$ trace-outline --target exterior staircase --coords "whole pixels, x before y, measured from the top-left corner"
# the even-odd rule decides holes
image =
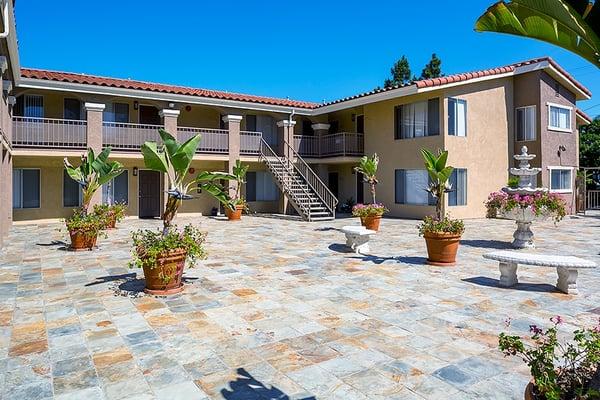
[[[261,147],[260,158],[264,162],[275,179],[276,184],[288,199],[290,203],[302,218],[307,221],[322,221],[335,219],[335,208],[338,201],[318,176],[288,143],[283,144],[289,157],[290,158],[278,156],[265,141],[261,138]]]

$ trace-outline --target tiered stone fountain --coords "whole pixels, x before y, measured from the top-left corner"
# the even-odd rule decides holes
[[[523,196],[530,195],[547,191],[547,189],[535,187],[533,182],[539,172],[541,172],[541,168],[531,168],[529,162],[537,156],[527,154],[528,148],[524,145],[521,149],[521,153],[513,156],[519,163],[519,168],[509,168],[510,174],[519,177],[519,183],[517,188],[503,187],[502,191],[511,195],[518,194]],[[531,248],[535,247],[533,240],[534,235],[531,229],[531,223],[538,220],[541,221],[548,217],[544,215],[536,216],[534,212],[529,208],[522,208],[518,207],[503,215],[506,219],[516,220],[517,228],[513,235],[514,239],[512,243],[513,248],[521,249],[524,248]]]

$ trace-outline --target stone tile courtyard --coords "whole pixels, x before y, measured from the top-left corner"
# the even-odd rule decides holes
[[[186,292],[166,299],[143,295],[142,271],[128,268],[131,229],[160,225],[160,221],[127,220],[100,242],[97,251],[76,253],[64,250],[65,232],[58,232],[59,224],[14,226],[5,252],[0,253],[0,383],[2,399],[344,399],[521,399],[530,374],[519,360],[505,359],[497,349],[497,334],[505,329],[504,319],[512,317],[512,332],[526,333],[530,323],[545,325],[550,317],[559,313],[566,321],[561,329],[567,332],[582,324],[592,325],[600,316],[600,269],[579,272],[580,295],[568,296],[555,290],[556,272],[553,268],[519,268],[520,285],[510,289],[498,288],[498,264],[481,258],[482,253],[507,247],[515,223],[501,220],[468,220],[456,268],[424,266],[425,247],[415,230],[416,221],[384,219],[380,233],[372,240],[371,255],[361,256],[343,252],[343,235],[336,229],[357,221],[344,219],[319,224],[248,216],[238,224],[205,217],[193,220],[207,231],[208,259],[188,271]],[[534,225],[539,251],[575,255],[600,263],[600,217],[568,217],[556,227],[550,222]],[[180,215],[179,225],[193,221]]]

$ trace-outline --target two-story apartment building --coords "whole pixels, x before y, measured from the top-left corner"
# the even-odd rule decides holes
[[[126,201],[129,216],[158,217],[164,201],[164,176],[145,169],[139,148],[147,140],[159,140],[157,129],[162,126],[182,141],[200,132],[202,141],[189,172],[190,177],[202,170],[229,170],[237,158],[250,165],[245,195],[253,212],[295,212],[311,220],[334,217],[336,204],[351,198],[358,202],[370,202],[368,191],[353,169],[362,155],[377,153],[380,157],[378,200],[389,208],[391,217],[419,218],[434,211],[425,189],[428,182],[419,149],[449,149],[449,163],[456,168],[452,178],[453,189],[446,201],[446,211],[456,218],[484,217],[486,195],[506,185],[513,155],[524,144],[537,156],[533,165],[543,169],[539,184],[562,194],[574,210],[575,177],[578,164],[578,126],[591,120],[577,109],[576,100],[590,99],[591,93],[550,58],[540,58],[491,69],[414,82],[404,86],[381,89],[323,104],[88,75],[20,67],[14,34],[1,40],[3,93],[0,111],[2,134],[2,230],[5,234],[11,218],[17,221],[66,217],[82,201],[78,186],[63,171],[64,156],[75,163],[86,148],[112,147],[112,158],[124,163],[126,171],[103,190],[96,201]],[[193,200],[185,202],[181,212],[209,214],[219,206],[212,198],[198,191]]]

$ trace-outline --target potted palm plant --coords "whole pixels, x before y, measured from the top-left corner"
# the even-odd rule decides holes
[[[141,149],[146,168],[163,173],[168,177],[167,199],[163,216],[163,230],[139,230],[133,233],[134,250],[131,265],[143,268],[147,293],[157,295],[168,295],[183,291],[182,277],[185,264],[193,265],[196,260],[206,256],[202,245],[206,235],[191,224],[180,230],[172,223],[183,200],[191,199],[190,190],[199,188],[213,196],[221,202],[230,207],[230,199],[225,189],[218,182],[223,179],[228,180],[236,178],[231,175],[221,172],[201,172],[194,178],[186,181],[186,176],[202,135],[196,135],[183,143],[178,143],[173,136],[163,129],[158,130],[164,146],[159,150],[156,142],[145,142]]]
[[[225,207],[225,212],[229,220],[240,220],[242,212],[248,208],[244,197],[241,195],[242,185],[246,183],[245,178],[250,165],[243,165],[240,160],[237,160],[232,170],[232,176],[235,177],[234,182],[233,194],[231,197],[231,203],[232,209],[228,206]]]
[[[67,158],[64,158],[64,166],[67,174],[81,186],[82,190],[82,203],[80,208],[74,211],[73,217],[67,218],[65,222],[71,238],[71,244],[70,248],[73,250],[92,249],[96,243],[99,231],[104,228],[104,219],[94,213],[89,213],[88,210],[93,197],[99,188],[123,172],[124,168],[119,162],[107,160],[112,149],[108,148],[104,149],[96,156],[92,148],[87,150],[87,154],[82,156],[80,165],[77,168],[70,164]]]
[[[420,236],[424,237],[426,241],[428,256],[427,262],[432,265],[443,266],[448,266],[455,265],[458,248],[461,236],[464,231],[464,224],[462,220],[454,220],[447,217],[443,212],[443,207],[445,194],[452,190],[451,186],[448,182],[454,168],[447,165],[448,151],[438,151],[437,155],[426,149],[421,149],[421,151],[430,180],[429,186],[426,190],[432,195],[436,202],[435,216],[426,216],[423,221],[418,227]]]
[[[388,211],[383,204],[378,204],[376,201],[376,185],[378,184],[377,173],[379,158],[375,152],[372,157],[364,156],[360,159],[359,165],[353,168],[355,171],[363,175],[363,181],[369,184],[372,200],[372,204],[356,204],[352,209],[353,216],[360,218],[362,225],[371,230],[378,231],[381,219],[383,214]]]

